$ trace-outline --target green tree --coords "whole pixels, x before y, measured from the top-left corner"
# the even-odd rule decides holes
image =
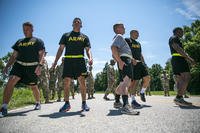
[[[5,57],[0,58],[0,73],[1,71],[0,76],[0,87],[4,86],[2,85],[5,84],[6,81],[8,77],[7,77],[2,74],[2,70],[4,69],[5,65],[5,63],[6,65],[8,61],[12,54],[11,52],[8,52],[7,55],[3,56]]]
[[[157,91],[162,90],[162,85],[160,77],[161,73],[163,69],[160,64],[153,64],[151,68],[149,68],[149,73],[151,77],[150,86],[150,87],[153,91]]]
[[[103,67],[103,72],[100,72],[96,74],[95,82],[94,87],[96,91],[105,91],[105,90],[107,87],[107,69],[108,63],[106,63],[104,69]]]
[[[194,94],[200,94],[200,20],[197,20],[193,22],[189,28],[189,26],[185,26],[183,27],[184,31],[184,38],[183,40],[184,50],[195,60],[196,64],[195,66],[191,66],[191,75],[192,77],[188,87],[190,92]]]

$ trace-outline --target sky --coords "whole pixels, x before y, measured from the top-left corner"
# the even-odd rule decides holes
[[[150,67],[154,64],[160,64],[163,68],[166,62],[170,57],[170,52],[168,44],[168,38],[172,35],[172,31],[175,27],[190,26],[196,19],[200,19],[200,0],[125,0],[33,0],[0,0],[0,57],[4,56],[9,52],[13,51],[11,47],[17,40],[24,37],[22,29],[22,24],[28,21],[32,22],[34,26],[34,36],[40,38],[44,41],[46,49],[48,53],[46,58],[50,68],[54,60],[59,46],[59,40],[63,34],[72,30],[72,22],[75,17],[79,17],[82,19],[83,25],[81,32],[85,34],[89,37],[91,45],[91,49],[94,61],[93,66],[93,74],[95,75],[103,69],[105,65],[111,58],[111,51],[110,46],[115,35],[112,28],[113,24],[120,22],[124,23],[126,30],[124,37],[129,37],[129,32],[133,29],[138,30],[140,35],[138,39],[142,46],[142,51],[146,64]]]

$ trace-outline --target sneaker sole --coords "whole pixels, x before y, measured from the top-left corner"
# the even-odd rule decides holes
[[[66,112],[70,110],[71,108],[71,107],[67,109],[62,111],[60,109],[59,112]]]
[[[132,106],[133,109],[142,109],[143,107],[142,106],[138,107]]]
[[[90,111],[90,109],[85,110],[83,109],[80,111]]]
[[[187,107],[193,105],[191,104],[184,104],[174,101],[175,104],[180,106],[184,106]]]
[[[129,112],[121,111],[122,114],[133,115],[139,115],[141,113],[139,111]]]

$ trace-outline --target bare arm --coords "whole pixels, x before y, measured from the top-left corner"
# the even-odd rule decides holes
[[[51,68],[54,69],[57,64],[58,61],[62,54],[65,47],[64,43],[63,45],[62,43],[58,49],[55,60],[54,59],[54,63],[53,63]]]
[[[122,71],[124,65],[126,64],[122,61],[118,52],[118,48],[115,46],[111,46],[112,54],[113,58],[118,62],[119,66],[119,67]]]
[[[173,43],[172,46],[175,50],[185,58],[192,64],[195,64],[194,60],[178,45],[179,44]]]
[[[44,53],[45,53],[44,49],[42,50],[40,50],[39,53],[39,64],[45,64],[43,63],[44,57]]]
[[[41,73],[41,66],[39,65],[43,65],[44,56],[45,52],[44,50],[45,49],[39,51],[39,64],[36,68],[35,70],[35,74],[39,76]]]
[[[91,53],[91,49],[88,47],[86,47],[86,53],[89,61],[89,65],[92,65],[93,63],[92,54]]]
[[[9,60],[2,72],[3,74],[7,74],[8,68],[10,68],[16,60],[17,56],[18,56],[18,52],[15,50],[14,50],[10,58],[9,59]]]

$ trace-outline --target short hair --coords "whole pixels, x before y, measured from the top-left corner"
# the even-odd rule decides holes
[[[117,27],[121,25],[123,25],[123,23],[117,23],[113,25],[113,29],[115,33]]]
[[[174,34],[178,33],[176,32],[180,30],[182,31],[184,30],[180,27],[177,27],[173,29],[173,34]]]
[[[26,22],[24,23],[23,24],[23,28],[24,26],[28,26],[32,28],[33,28],[33,24],[30,22]]]
[[[78,17],[74,18],[73,23],[75,20],[79,20],[82,24],[82,20]]]
[[[133,33],[134,32],[140,33],[136,30],[131,30],[130,33],[131,36]]]

